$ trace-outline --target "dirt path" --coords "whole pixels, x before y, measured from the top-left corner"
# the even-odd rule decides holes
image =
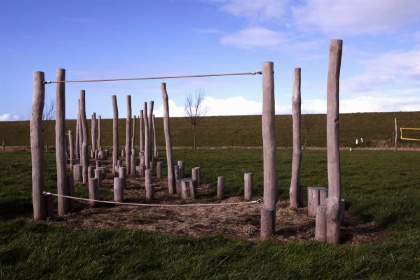
[[[189,199],[183,200],[174,195],[168,195],[165,179],[159,180],[154,177],[155,191],[155,200],[153,204],[163,205],[160,207],[134,206],[117,206],[106,204],[91,207],[85,202],[75,202],[75,208],[74,212],[63,217],[49,219],[48,223],[58,225],[67,226],[75,229],[98,228],[134,228],[149,231],[159,232],[183,236],[198,237],[220,234],[229,237],[237,237],[252,241],[259,240],[260,214],[262,205],[257,203],[252,204],[244,201],[242,197],[229,197],[222,201],[217,201],[215,191],[205,184],[201,184],[198,189],[198,198],[194,200]],[[288,208],[288,201],[279,201],[277,205],[275,240],[282,243],[313,240],[314,236],[315,218],[307,216],[307,208],[293,210]],[[371,222],[367,223],[356,217],[350,216],[346,213],[341,230],[343,244],[351,244],[381,241],[385,234],[385,230]],[[130,176],[127,180],[127,186],[125,190],[125,202],[138,203],[145,203],[144,178]],[[112,175],[108,173],[102,187],[112,192],[113,186]],[[168,205],[188,205],[193,205],[186,207],[171,207]],[[198,204],[213,204],[216,206],[192,206]],[[231,202],[240,204],[234,205],[222,205]],[[109,173],[110,167],[110,161],[106,162]],[[255,196],[255,200],[260,198]]]

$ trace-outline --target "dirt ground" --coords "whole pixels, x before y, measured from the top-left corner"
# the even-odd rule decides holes
[[[219,202],[216,198],[216,192],[206,184],[201,184],[197,190],[198,195],[197,199],[182,199],[168,194],[166,178],[159,180],[154,177],[153,181],[155,193],[154,200],[151,204],[155,206],[131,206],[108,204],[99,204],[91,208],[87,201],[73,201],[74,209],[72,213],[62,217],[49,218],[48,223],[58,225],[67,226],[75,229],[98,228],[134,228],[149,231],[192,237],[200,237],[219,234],[229,237],[242,238],[251,241],[259,240],[260,232],[260,212],[262,207],[262,203],[251,203],[243,200],[243,197],[229,197]],[[294,210],[289,208],[288,201],[282,200],[277,203],[275,240],[280,243],[302,241],[309,241],[314,239],[315,218],[307,216],[307,207]],[[384,229],[371,222],[366,222],[356,217],[351,216],[346,213],[341,228],[341,243],[345,244],[368,243],[380,241],[386,233]],[[145,197],[144,178],[138,177],[128,177],[124,194],[125,202],[146,204]],[[109,161],[107,161],[107,175],[102,184],[101,188],[108,188],[112,193],[113,187],[113,179]],[[254,197],[255,201],[261,197]]]

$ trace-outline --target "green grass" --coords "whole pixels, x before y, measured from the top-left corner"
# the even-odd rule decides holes
[[[380,147],[392,146],[392,142],[394,130],[394,118],[397,118],[399,127],[420,127],[420,112],[365,113],[340,114],[340,146],[350,147],[355,145],[355,139],[364,138],[364,146],[371,147]],[[197,127],[197,147],[227,147],[238,146],[255,147],[262,146],[261,127],[261,116],[220,116],[216,117],[204,117]],[[302,143],[310,147],[326,147],[326,114],[316,114],[314,115],[302,115]],[[4,140],[7,146],[29,146],[29,121],[17,121],[15,122],[0,122],[0,141]],[[183,117],[171,118],[171,133],[173,146],[191,147],[193,142],[192,127],[187,118]],[[277,146],[292,147],[292,115],[277,115],[276,124]],[[112,147],[112,119],[102,119],[102,145]],[[55,121],[49,121],[45,134],[45,144],[49,146],[55,145]],[[162,118],[156,118],[157,142],[159,146],[165,147]],[[125,144],[125,119],[121,118],[119,122],[119,137],[120,145]],[[75,136],[75,120],[66,120],[66,130],[72,130]],[[411,141],[399,141],[399,146],[416,145]],[[138,146],[139,132],[139,124],[136,128],[136,143]],[[310,127],[309,132],[306,127]],[[90,119],[88,123],[90,128]]]
[[[244,240],[227,238],[222,236],[210,236],[203,238],[186,238],[137,230],[119,229],[95,229],[77,230],[30,221],[31,213],[31,181],[30,152],[0,153],[0,279],[7,279],[420,279],[420,179],[418,171],[420,152],[364,151],[341,151],[342,185],[347,211],[370,221],[374,221],[386,228],[388,233],[384,241],[368,244],[334,246],[312,242],[278,244],[270,240],[253,243]],[[174,150],[174,160],[186,160],[187,173],[195,166],[201,166],[203,179],[215,188],[217,176],[222,175],[226,177],[226,190],[229,195],[242,194],[243,172],[254,173],[255,193],[262,194],[262,151],[258,149],[215,149],[210,150]],[[326,186],[326,152],[305,150],[303,154],[301,182],[304,186]],[[286,200],[290,181],[291,150],[277,150],[281,198]],[[55,154],[50,152],[46,154],[46,190],[55,191]],[[84,188],[75,188],[80,195],[86,196]]]

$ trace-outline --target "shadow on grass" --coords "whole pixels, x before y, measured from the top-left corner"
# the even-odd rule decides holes
[[[32,203],[27,200],[28,199],[20,198],[13,198],[3,197],[5,198],[0,198],[0,218],[3,219],[10,219],[23,216],[26,216],[32,213],[33,209],[32,208]]]

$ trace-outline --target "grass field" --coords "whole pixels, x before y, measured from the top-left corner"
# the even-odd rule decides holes
[[[340,146],[347,147],[355,146],[355,139],[364,138],[363,147],[393,147],[394,119],[397,118],[399,127],[420,127],[420,112],[367,113],[340,114]],[[197,147],[230,147],[234,146],[251,147],[262,146],[261,127],[261,116],[231,116],[219,117],[204,117],[197,127]],[[302,143],[309,147],[326,147],[326,115],[302,115]],[[18,121],[16,122],[0,122],[0,141],[4,140],[7,146],[29,146],[29,121]],[[171,133],[173,146],[191,147],[193,142],[191,125],[186,118],[171,118]],[[277,145],[281,147],[292,147],[292,120],[291,115],[277,115],[276,120]],[[112,119],[102,119],[102,146],[112,146]],[[49,146],[55,145],[55,122],[50,120],[45,133],[45,144]],[[156,118],[157,142],[158,146],[165,146],[162,118]],[[119,140],[121,145],[125,140],[125,119],[119,119]],[[75,120],[66,120],[66,130],[72,130],[74,136]],[[398,146],[412,147],[415,142],[411,141],[399,141]],[[139,125],[137,125],[136,138],[136,145],[139,138]]]
[[[31,179],[30,152],[0,153],[0,279],[7,279],[420,279],[420,176],[418,171],[420,152],[408,151],[376,151],[346,150],[341,152],[342,186],[347,212],[369,221],[373,221],[386,229],[386,237],[374,243],[334,246],[309,241],[280,244],[271,240],[254,242],[217,235],[200,238],[183,237],[131,229],[88,229],[80,230],[31,221]],[[203,180],[215,188],[217,175],[226,176],[226,191],[228,195],[242,194],[243,172],[253,172],[256,196],[262,193],[262,150],[258,149],[202,149],[194,151],[183,149],[174,151],[174,160],[186,160],[186,171],[195,166],[201,166]],[[327,160],[325,151],[304,150],[300,184],[307,186],[327,186]],[[291,170],[291,149],[280,149],[277,154],[281,200],[287,199]],[[46,189],[55,193],[55,154],[49,151],[46,155]],[[76,194],[86,196],[85,187],[77,187]],[[101,199],[109,198],[109,194],[101,192]]]

